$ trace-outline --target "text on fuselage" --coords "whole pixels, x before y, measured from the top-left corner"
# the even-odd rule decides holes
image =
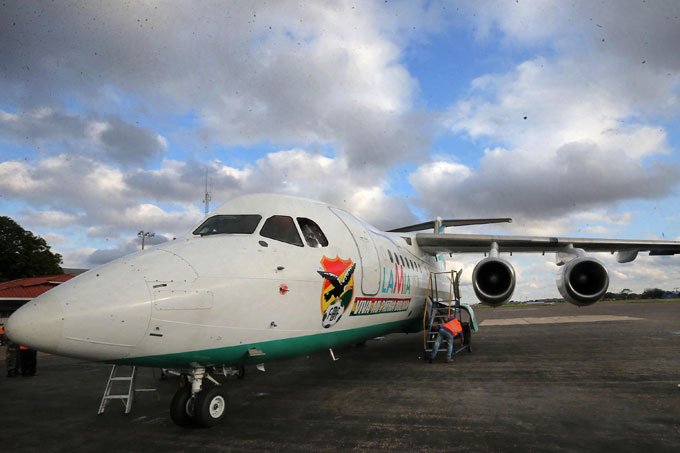
[[[393,269],[389,268],[389,277],[387,274],[388,269],[383,267],[382,284],[381,291],[382,293],[403,294],[411,294],[411,275],[404,275],[404,267],[399,264],[395,263]]]

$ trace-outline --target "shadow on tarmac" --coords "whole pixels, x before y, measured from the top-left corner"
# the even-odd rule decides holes
[[[583,309],[564,304],[477,310],[480,320],[561,316],[612,315],[642,319],[580,323],[494,325],[481,329],[473,338],[473,354],[462,353],[449,365],[441,357],[430,365],[421,359],[421,334],[397,334],[368,342],[366,347],[351,347],[335,351],[341,360],[334,362],[324,353],[266,365],[265,374],[248,367],[245,379],[225,378],[230,402],[225,423],[210,429],[185,429],[174,426],[167,409],[177,385],[177,378],[159,381],[148,368],[139,370],[139,387],[157,387],[160,403],[152,393],[139,393],[131,414],[124,416],[122,404],[113,400],[104,415],[96,416],[110,366],[40,354],[36,377],[7,378],[0,376],[0,416],[4,451],[173,451],[195,449],[214,451],[270,450],[295,451],[381,450],[400,451],[456,450],[463,451],[555,450],[564,451],[680,451],[680,303],[600,304]]]

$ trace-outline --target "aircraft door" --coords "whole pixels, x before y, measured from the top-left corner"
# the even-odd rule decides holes
[[[381,278],[380,272],[381,268],[378,252],[370,232],[354,217],[342,210],[334,208],[330,208],[333,213],[338,216],[348,229],[359,251],[361,262],[361,287],[363,295],[373,295],[377,294],[380,288]]]

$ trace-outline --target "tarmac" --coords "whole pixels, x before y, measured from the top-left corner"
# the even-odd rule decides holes
[[[367,342],[365,346],[335,350],[339,360],[333,362],[327,353],[267,364],[265,373],[248,366],[245,379],[225,378],[230,402],[225,423],[209,429],[186,429],[173,425],[167,409],[178,382],[177,377],[159,381],[150,368],[139,370],[139,387],[156,387],[158,400],[154,392],[138,394],[131,414],[125,415],[121,404],[113,400],[103,415],[96,415],[111,366],[40,354],[36,377],[5,378],[4,361],[0,368],[0,435],[2,451],[373,451],[382,450],[395,451],[680,451],[680,303],[601,303],[581,309],[565,304],[477,309],[481,327],[472,340],[472,353],[463,352],[449,365],[439,356],[432,365],[422,359],[422,334],[396,334]]]

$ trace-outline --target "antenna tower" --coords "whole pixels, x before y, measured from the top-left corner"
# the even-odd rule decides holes
[[[209,206],[211,199],[211,186],[209,180],[208,173],[208,169],[206,169],[205,186],[205,193],[203,202],[205,206],[205,214],[206,216],[209,212]]]

